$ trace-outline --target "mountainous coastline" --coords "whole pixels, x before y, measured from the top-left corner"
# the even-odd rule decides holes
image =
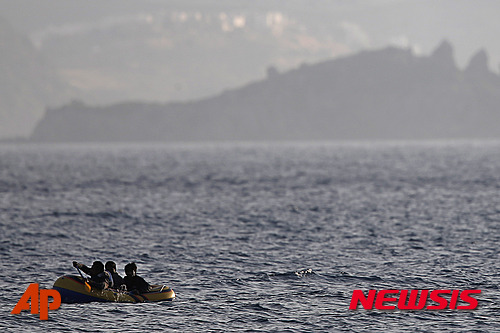
[[[500,75],[490,71],[486,52],[481,50],[474,54],[465,69],[458,68],[454,59],[452,45],[444,40],[429,56],[417,56],[409,50],[391,47],[373,51],[366,51],[350,56],[310,65],[305,64],[296,69],[282,73],[270,67],[266,79],[208,98],[184,103],[157,104],[133,102],[94,107],[77,102],[55,109],[48,110],[33,132],[30,140],[38,142],[94,142],[157,141],[161,142],[234,140],[241,141],[284,140],[340,140],[494,138],[500,137],[498,126],[500,119]]]

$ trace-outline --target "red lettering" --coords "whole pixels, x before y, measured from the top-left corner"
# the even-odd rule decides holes
[[[424,309],[433,310],[442,310],[448,307],[452,310],[471,310],[477,308],[479,301],[470,294],[480,294],[482,290],[465,290],[461,292],[460,290],[393,290],[369,290],[367,296],[360,290],[354,290],[352,296],[349,309],[353,310],[357,309],[359,303],[365,309],[370,310],[374,307],[379,310],[392,310],[396,309],[405,310],[420,310]],[[426,307],[428,298],[435,303]],[[463,301],[467,305],[458,305],[459,300]],[[385,304],[388,302],[397,302],[397,304]],[[451,297],[444,296],[449,294]]]
[[[38,306],[39,302],[38,301],[39,285],[35,283],[29,285],[25,292],[20,299],[10,314],[18,314],[22,311],[31,309],[32,314],[38,314]],[[28,302],[31,297],[31,304]]]
[[[439,304],[437,305],[429,305],[426,309],[433,310],[439,310],[444,309],[447,307],[448,301],[444,298],[439,295],[442,294],[447,294],[451,293],[451,290],[435,290],[430,293],[430,299],[435,302]]]
[[[478,300],[468,295],[471,294],[480,294],[482,290],[464,290],[460,295],[461,300],[470,304],[467,306],[458,306],[458,309],[463,310],[470,310],[475,309],[478,305]]]
[[[369,290],[368,295],[366,298],[362,290],[354,290],[353,293],[350,304],[349,309],[353,310],[357,309],[358,303],[359,302],[366,309],[372,309],[376,294],[376,290]]]
[[[390,294],[398,294],[400,290],[380,290],[378,294],[375,303],[375,308],[381,310],[392,310],[396,308],[396,306],[394,305],[384,305],[384,302],[390,302],[397,301],[398,299],[394,297],[385,297],[385,295]]]
[[[43,289],[41,290],[40,291],[40,319],[43,320],[48,320],[48,311],[51,310],[55,310],[59,308],[61,304],[61,297],[58,291],[53,289],[49,289],[47,290]],[[53,302],[49,303],[48,304],[48,300],[49,296],[53,298]]]
[[[426,304],[429,291],[427,290],[422,290],[420,294],[420,298],[417,306],[417,301],[419,290],[411,290],[409,300],[406,306],[406,301],[408,293],[408,290],[401,290],[400,297],[398,303],[398,309],[403,310],[419,310],[424,308]]]
[[[455,309],[457,304],[458,298],[460,291],[458,290],[453,290],[451,299],[449,304],[449,308],[451,309]]]
[[[18,314],[22,311],[31,309],[31,313],[34,314],[40,313],[40,320],[48,320],[48,310],[55,310],[59,308],[61,304],[61,297],[58,291],[53,289],[43,289],[39,290],[39,285],[35,283],[34,284],[30,284],[10,314]],[[49,297],[53,297],[53,301],[50,304],[48,301]],[[29,301],[31,297],[31,304]]]

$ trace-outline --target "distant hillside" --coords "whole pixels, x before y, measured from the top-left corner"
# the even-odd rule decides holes
[[[59,105],[65,101],[69,95],[67,88],[57,77],[54,70],[49,66],[37,52],[27,37],[14,30],[7,21],[0,17],[0,139],[10,137],[22,135],[27,137],[31,134],[36,123],[42,116],[47,105]]]
[[[192,1],[126,1],[130,5],[110,11],[115,5],[87,4],[79,6],[89,15],[83,20],[69,21],[68,17],[81,16],[71,9],[65,8],[60,11],[70,10],[69,16],[55,15],[61,24],[54,23],[29,35],[42,54],[54,65],[61,77],[79,91],[78,98],[93,104],[105,105],[122,101],[125,95],[131,100],[152,101],[163,103],[169,101],[184,101],[210,96],[225,89],[263,78],[267,64],[274,64],[280,68],[293,68],[306,59],[313,61],[350,52],[361,48],[347,28],[320,25],[330,34],[325,34],[311,27],[306,30],[301,27],[305,24],[278,12],[270,12],[263,7],[254,4],[247,6],[222,4],[218,1]]]
[[[160,104],[127,103],[101,107],[90,107],[78,102],[48,111],[33,133],[32,140],[49,142],[126,141],[268,140],[410,139],[467,138],[500,137],[500,76],[489,71],[487,55],[482,50],[473,56],[465,71],[455,65],[452,46],[446,40],[430,56],[415,56],[411,51],[394,48],[362,52],[355,55],[311,65],[304,65],[299,68],[282,74],[270,67],[267,79],[199,101],[164,105]]]

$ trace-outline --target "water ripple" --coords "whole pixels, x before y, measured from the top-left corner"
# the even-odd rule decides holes
[[[0,279],[3,326],[8,331],[99,332],[146,331],[224,332],[231,331],[268,332],[363,332],[407,330],[417,332],[498,332],[499,291],[498,254],[500,209],[496,199],[500,183],[500,150],[498,145],[298,145],[217,147],[213,146],[88,147],[24,146],[13,149],[0,146],[0,268],[5,277]],[[58,276],[77,273],[70,264],[74,260],[89,264],[94,260],[115,260],[122,275],[125,263],[136,261],[141,275],[149,282],[170,285],[179,296],[172,302],[136,304],[65,304],[44,322],[27,312],[17,315],[8,314],[29,283],[38,282],[42,288],[50,288]],[[481,289],[478,309],[471,311],[349,311],[348,307],[353,289]]]

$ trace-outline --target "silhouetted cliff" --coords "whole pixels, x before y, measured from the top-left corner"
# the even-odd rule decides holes
[[[326,140],[349,139],[415,139],[500,137],[498,126],[500,119],[500,77],[488,69],[486,52],[482,51],[473,56],[465,71],[456,67],[452,46],[445,40],[430,56],[415,56],[411,51],[393,48],[364,52],[351,56],[309,65],[281,74],[271,69],[267,79],[202,100],[185,103],[167,104],[126,103],[97,108],[75,103],[48,112],[35,129],[32,139],[37,141],[157,141],[240,140]]]

